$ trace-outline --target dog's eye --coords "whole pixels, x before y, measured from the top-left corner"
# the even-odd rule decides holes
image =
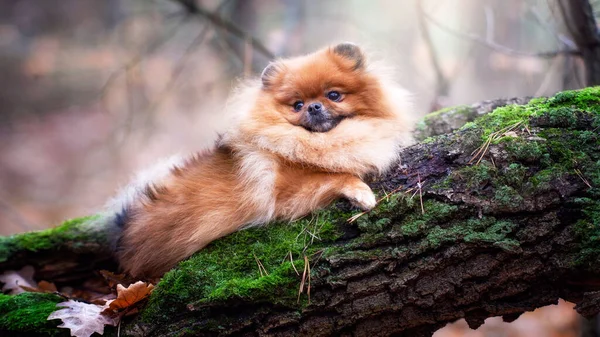
[[[294,110],[297,112],[299,112],[302,108],[304,105],[305,104],[301,101],[296,101],[293,105]]]
[[[335,91],[331,91],[327,93],[327,98],[332,101],[336,102],[340,100],[341,98],[341,94],[339,92]]]

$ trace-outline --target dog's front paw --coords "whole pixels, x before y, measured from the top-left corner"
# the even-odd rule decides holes
[[[348,186],[345,186],[342,192],[343,196],[351,202],[354,206],[359,208],[364,211],[368,211],[372,209],[376,206],[377,202],[374,194],[368,185],[361,181]]]

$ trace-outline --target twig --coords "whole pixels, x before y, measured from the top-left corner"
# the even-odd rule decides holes
[[[577,47],[573,41],[563,34],[561,34],[556,30],[554,26],[548,24],[549,20],[548,19],[544,19],[540,13],[539,9],[529,4],[528,8],[529,12],[531,12],[537,24],[551,35],[556,38],[557,42],[561,43],[567,48],[575,50]],[[547,6],[548,6],[550,11],[553,12],[552,8],[548,2],[546,2]]]
[[[430,59],[432,67],[436,75],[436,90],[435,94],[437,98],[448,95],[450,85],[448,80],[444,74],[437,55],[433,42],[432,42],[428,26],[425,22],[425,12],[423,8],[422,0],[417,0],[418,18],[418,22],[422,37],[429,52]],[[436,102],[434,101],[431,107],[437,106]]]
[[[170,80],[164,88],[162,92],[158,94],[156,99],[151,103],[147,109],[150,112],[154,112],[160,105],[165,98],[169,95],[171,91],[174,87],[184,70],[188,59],[194,50],[202,44],[206,36],[209,31],[209,25],[205,24],[199,33],[196,37],[185,50],[183,55],[179,61],[178,61],[176,69],[174,70]]]
[[[209,20],[212,24],[229,32],[235,36],[243,40],[248,40],[254,49],[266,57],[270,59],[274,58],[276,56],[270,50],[263,45],[261,41],[254,37],[249,35],[249,34],[232,22],[197,5],[195,1],[191,0],[170,0],[182,4],[190,14],[202,16]]]
[[[534,53],[519,51],[497,43],[492,39],[483,38],[475,34],[458,31],[448,27],[426,13],[423,13],[424,17],[439,28],[453,35],[458,37],[472,40],[488,48],[508,55],[522,57],[524,56],[529,57],[535,57],[552,58],[560,54],[580,55],[580,51],[573,49],[568,49],[555,51]]]
[[[139,53],[133,57],[124,65],[119,69],[112,73],[106,81],[100,91],[100,98],[106,111],[107,109],[104,103],[104,99],[107,93],[108,89],[113,83],[122,73],[126,73],[133,68],[138,65],[145,56],[153,53],[160,48],[167,42],[175,36],[179,29],[185,22],[185,17],[167,34],[160,39],[155,41],[146,48],[145,51]]]

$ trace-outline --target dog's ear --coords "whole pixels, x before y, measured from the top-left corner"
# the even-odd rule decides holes
[[[365,57],[360,47],[355,44],[347,42],[343,42],[333,47],[333,52],[338,55],[353,61],[355,62],[353,69],[356,70],[363,69],[365,66]]]
[[[262,72],[261,77],[262,84],[263,88],[267,89],[270,88],[277,77],[281,69],[281,66],[279,62],[270,62],[264,69]]]

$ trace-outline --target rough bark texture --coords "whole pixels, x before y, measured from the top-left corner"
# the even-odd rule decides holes
[[[310,300],[304,293],[297,302],[304,264],[297,264],[300,276],[295,274],[282,252],[272,264],[255,243],[262,237],[283,231],[290,225],[282,224],[240,232],[202,251],[165,276],[142,313],[121,326],[121,336],[206,336],[225,335],[248,336],[428,336],[447,323],[464,317],[473,329],[490,316],[502,316],[510,322],[524,312],[565,299],[577,303],[576,309],[586,316],[600,312],[600,234],[600,136],[600,88],[579,92],[566,92],[548,100],[538,99],[523,107],[510,106],[500,109],[452,133],[432,138],[402,151],[402,162],[384,176],[374,180],[370,185],[382,195],[389,193],[377,209],[350,224],[339,215],[347,211],[343,202],[326,211],[323,220],[335,227],[335,234],[315,245],[315,252],[305,247],[296,253],[305,252],[311,267]],[[221,274],[246,264],[232,265],[241,256],[251,262],[262,260],[270,274],[262,277],[255,271],[235,271],[239,281],[206,290],[205,285]],[[205,261],[212,255],[216,256],[212,265]],[[227,253],[218,259],[220,250]]]
[[[415,138],[420,141],[430,137],[450,133],[460,128],[468,122],[470,122],[481,116],[488,114],[497,108],[509,105],[516,104],[522,105],[528,103],[532,97],[524,97],[522,98],[496,99],[484,101],[470,105],[457,106],[443,109],[427,115],[418,125],[415,131]]]

